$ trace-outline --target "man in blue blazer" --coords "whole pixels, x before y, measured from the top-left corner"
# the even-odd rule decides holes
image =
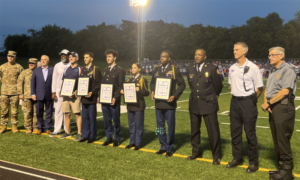
[[[53,104],[51,88],[52,81],[53,67],[49,66],[48,67],[49,61],[50,61],[48,56],[46,55],[42,55],[41,58],[41,66],[35,69],[34,69],[31,81],[31,91],[32,99],[37,102],[36,103],[36,111],[38,122],[38,132],[35,134],[39,135],[42,133],[44,108],[45,104],[46,106],[46,114],[45,127],[46,133],[50,135],[50,129],[52,126],[52,122]]]

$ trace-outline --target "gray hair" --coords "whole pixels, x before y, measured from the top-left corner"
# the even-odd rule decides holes
[[[242,47],[242,48],[248,52],[248,48],[249,49],[247,44],[244,42],[238,42],[233,45],[238,45]]]
[[[49,59],[47,60],[50,61],[50,59],[48,55],[43,55],[41,57],[45,56]]]
[[[277,46],[275,47],[273,47],[269,49],[269,52],[273,50],[276,50],[278,53],[283,55],[284,58],[285,56],[285,49],[281,47]]]

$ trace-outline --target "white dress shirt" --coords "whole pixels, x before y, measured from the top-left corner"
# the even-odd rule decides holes
[[[260,72],[259,68],[252,62],[247,59],[246,58],[246,62],[241,66],[239,66],[237,62],[231,66],[229,70],[229,74],[228,83],[231,84],[231,94],[235,96],[242,97],[249,96],[256,92],[256,89],[264,86],[263,83],[263,79]],[[245,66],[249,66],[249,71],[245,74],[244,75],[244,70]],[[244,81],[245,83],[246,89],[250,91],[245,91],[244,85]]]

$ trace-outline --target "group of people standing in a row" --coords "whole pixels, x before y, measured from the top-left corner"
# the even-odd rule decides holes
[[[113,98],[111,104],[102,104],[105,131],[107,139],[101,146],[112,144],[115,148],[120,145],[120,97],[124,94],[123,85],[125,81],[125,72],[115,64],[118,54],[116,50],[107,50],[105,54],[108,65],[102,73],[93,63],[94,55],[90,51],[84,54],[85,67],[80,67],[77,63],[79,57],[77,53],[64,50],[60,53],[61,61],[53,67],[48,66],[49,58],[46,54],[41,57],[41,67],[36,68],[37,59],[33,58],[29,59],[29,69],[24,70],[16,61],[16,52],[8,51],[8,62],[0,66],[0,73],[2,81],[1,94],[1,128],[0,133],[4,133],[7,128],[9,103],[11,106],[12,133],[17,132],[19,98],[23,100],[22,109],[24,113],[24,125],[28,133],[36,132],[37,136],[45,130],[52,138],[60,133],[63,120],[63,112],[65,116],[65,133],[58,138],[64,139],[71,136],[70,129],[70,115],[72,110],[76,117],[78,131],[75,141],[93,143],[97,136],[97,103],[99,103],[99,92],[101,84],[113,84]],[[172,53],[166,50],[160,54],[160,61],[161,65],[153,70],[149,93],[147,79],[140,74],[141,66],[137,62],[132,65],[132,77],[128,78],[127,82],[136,83],[136,89],[138,100],[136,104],[127,104],[127,110],[130,135],[130,144],[126,146],[127,149],[132,148],[139,150],[142,146],[144,126],[144,111],[146,107],[144,96],[151,94],[151,98],[155,101],[155,108],[158,136],[161,147],[155,154],[160,155],[165,153],[167,158],[173,155],[175,140],[175,114],[178,100],[186,87],[185,81],[177,67],[171,65]],[[244,126],[248,144],[249,166],[245,172],[250,173],[255,172],[259,169],[258,146],[256,134],[256,123],[258,115],[257,106],[257,100],[263,91],[263,80],[257,66],[246,58],[248,47],[245,42],[239,42],[234,45],[233,51],[237,63],[231,65],[228,80],[231,86],[230,123],[232,150],[233,160],[226,165],[227,168],[232,168],[243,164],[243,152],[242,130]],[[296,74],[292,67],[284,61],[285,51],[282,47],[272,47],[269,51],[270,64],[274,66],[275,70],[269,77],[264,94],[264,103],[261,107],[265,112],[269,112],[269,121],[276,153],[279,163],[278,171],[270,171],[269,179],[292,179],[293,160],[291,151],[290,140],[294,129],[295,117],[294,99],[296,88]],[[218,98],[222,90],[222,82],[218,68],[212,64],[205,62],[206,54],[205,49],[198,49],[195,53],[195,64],[187,68],[187,78],[191,93],[189,99],[189,106],[191,130],[192,155],[186,159],[191,160],[202,157],[200,129],[202,116],[206,125],[213,156],[213,164],[220,165],[220,132],[217,113],[219,109]],[[80,77],[89,77],[89,92],[87,96],[78,97],[76,86],[73,95],[69,97],[61,97],[60,92],[64,78],[78,79]],[[156,78],[167,77],[172,79],[169,101],[155,99],[155,88]],[[51,135],[53,103],[55,108],[55,124],[53,133]],[[43,122],[44,106],[46,106],[46,112],[45,129],[43,129]],[[80,110],[80,101],[82,105],[82,114]],[[168,128],[164,127],[167,120]]]

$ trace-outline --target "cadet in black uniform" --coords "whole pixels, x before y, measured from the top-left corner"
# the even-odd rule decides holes
[[[148,85],[147,79],[140,74],[141,69],[141,65],[135,62],[132,66],[132,72],[133,76],[128,79],[127,82],[134,83],[136,83],[137,98],[138,102],[134,104],[127,104],[127,110],[128,120],[130,135],[130,144],[125,148],[128,149],[134,147],[135,147],[134,150],[138,150],[141,148],[142,144],[143,135],[144,129],[144,111],[146,107],[145,102],[144,96],[149,96]],[[124,94],[123,88],[120,94]]]
[[[156,116],[157,124],[157,128],[162,131],[158,136],[161,146],[160,150],[155,153],[159,155],[166,152],[166,157],[169,157],[173,155],[174,146],[175,138],[175,111],[177,107],[177,101],[182,93],[186,87],[185,82],[178,68],[173,66],[170,62],[172,57],[172,53],[166,50],[161,53],[160,61],[163,66],[156,67],[153,72],[151,81],[150,85],[152,93],[152,100],[154,100],[154,95],[156,80],[156,78],[163,77],[167,77],[172,78],[172,81],[170,97],[168,101],[159,100],[155,100]],[[166,138],[165,120],[167,121],[168,127],[168,138]],[[176,90],[176,83],[178,87]]]
[[[120,145],[120,103],[121,91],[123,87],[123,84],[125,80],[125,76],[124,72],[122,68],[116,65],[116,61],[118,54],[118,52],[114,50],[110,49],[105,52],[107,62],[109,66],[109,67],[105,68],[103,72],[101,84],[113,84],[113,95],[112,104],[102,104],[102,110],[103,114],[105,131],[107,138],[107,139],[102,145],[102,146],[106,146],[109,144],[113,143],[113,144],[114,148]],[[115,141],[113,142],[112,135],[113,132],[112,127],[112,118],[114,122],[114,135]]]
[[[217,112],[219,110],[218,101],[218,97],[222,90],[222,85],[221,78],[219,74],[218,68],[212,64],[204,62],[206,58],[206,52],[202,49],[198,49],[195,53],[195,66],[190,66],[187,70],[187,75],[188,81],[191,91],[189,102],[189,107],[191,123],[191,143],[193,147],[192,151],[192,155],[187,158],[188,160],[192,160],[202,156],[201,151],[201,133],[200,129],[201,125],[201,118],[203,117],[207,128],[208,134],[213,156],[213,164],[220,164],[220,133]]]
[[[82,106],[82,136],[83,138],[78,142],[83,142],[87,141],[89,143],[93,143],[95,140],[97,136],[97,123],[96,119],[97,113],[97,98],[100,87],[101,77],[101,73],[100,69],[96,66],[92,64],[93,59],[95,55],[91,52],[86,52],[84,55],[84,61],[86,65],[86,67],[82,67],[81,70],[81,77],[89,77],[89,91],[88,96],[85,96],[81,98]]]

